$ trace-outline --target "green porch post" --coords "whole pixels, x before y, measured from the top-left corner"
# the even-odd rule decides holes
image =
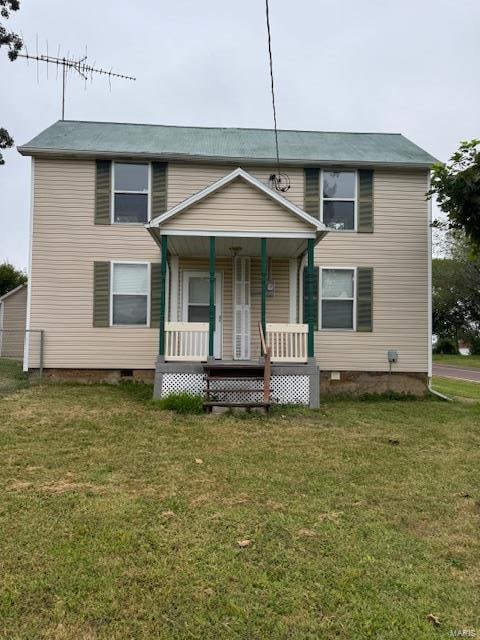
[[[165,319],[166,297],[166,279],[167,257],[167,235],[161,235],[161,263],[160,286],[160,306],[159,329],[159,355],[164,358],[165,355]]]
[[[308,239],[307,244],[307,319],[308,327],[307,354],[308,358],[314,358],[314,277],[314,239]]]
[[[215,321],[215,237],[211,235],[210,240],[209,269],[209,345],[208,358],[214,358],[214,343]]]
[[[261,320],[262,328],[265,338],[266,336],[266,302],[267,280],[267,238],[261,238]]]

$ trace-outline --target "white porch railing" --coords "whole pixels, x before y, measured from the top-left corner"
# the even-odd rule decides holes
[[[165,322],[165,361],[206,361],[208,354],[208,346],[209,324],[201,322]]]
[[[308,325],[304,324],[286,324],[266,323],[266,342],[271,348],[271,358],[272,362],[299,362],[303,363],[307,362],[307,343]]]

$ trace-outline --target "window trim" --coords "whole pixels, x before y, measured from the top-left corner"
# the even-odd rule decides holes
[[[356,310],[357,306],[357,267],[349,266],[341,266],[334,265],[330,266],[319,266],[319,287],[318,304],[319,302],[318,319],[319,331],[334,332],[338,331],[343,332],[356,332],[357,328]],[[353,300],[352,315],[352,328],[324,328],[323,323],[322,304],[324,299],[327,300]],[[335,270],[339,271],[344,270],[353,272],[353,298],[323,298],[323,270]]]
[[[110,327],[127,328],[150,328],[151,318],[151,263],[147,261],[114,260],[110,262]],[[146,295],[147,299],[147,313],[146,324],[115,324],[113,321],[113,296],[122,294],[114,294],[113,290],[114,276],[114,265],[124,265],[126,264],[131,265],[147,265],[147,291]]]
[[[329,202],[337,201],[340,202],[354,202],[354,227],[351,229],[335,229],[331,227],[327,227],[329,232],[333,232],[348,233],[357,232],[358,222],[358,196],[359,184],[358,169],[348,169],[344,168],[340,169],[331,169],[321,169],[320,174],[320,221],[325,224],[323,220],[324,208],[324,201]],[[326,172],[331,173],[336,171],[339,172],[345,172],[354,173],[355,179],[355,192],[353,198],[324,198],[323,193],[323,189],[324,173]]]
[[[134,225],[143,226],[151,221],[152,176],[152,162],[147,162],[112,160],[111,183],[111,224],[120,225]],[[147,222],[119,222],[115,221],[115,193],[124,194],[136,194],[145,195],[145,191],[117,190],[115,188],[115,164],[125,164],[144,165],[148,167],[148,181],[147,202]]]

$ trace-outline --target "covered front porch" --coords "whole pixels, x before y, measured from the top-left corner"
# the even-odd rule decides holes
[[[184,203],[150,223],[149,231],[161,247],[159,345],[154,396],[161,397],[173,392],[211,393],[208,383],[215,371],[228,370],[228,375],[216,374],[226,382],[213,387],[222,401],[221,393],[245,397],[247,393],[260,402],[259,393],[273,401],[317,405],[319,372],[314,353],[314,247],[323,234],[322,224],[240,169],[218,189],[224,200],[221,224],[228,229],[219,229],[220,221],[210,221],[194,210],[208,195],[215,212],[219,203],[211,202],[217,189],[207,194],[196,194],[194,202]],[[238,193],[228,193],[228,186],[239,182],[248,187],[249,196],[255,195],[257,215],[245,222],[248,212],[237,207],[234,220],[228,208],[239,204]],[[263,383],[262,389],[252,389],[251,379],[259,377],[262,367]],[[276,217],[265,222],[262,214],[271,214],[272,204]]]

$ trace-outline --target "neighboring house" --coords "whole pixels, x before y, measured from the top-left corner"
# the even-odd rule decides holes
[[[19,359],[23,359],[24,355],[24,345],[26,322],[27,300],[27,284],[22,284],[0,297],[0,357]]]
[[[277,191],[272,176],[276,171],[272,130],[203,128],[68,121],[58,121],[18,150],[32,157],[32,228],[28,328],[45,330],[44,368],[48,375],[81,379],[155,378],[155,396],[183,390],[201,393],[205,371],[213,378],[224,367],[225,388],[241,364],[247,381],[234,381],[233,387],[251,386],[262,355],[259,323],[272,350],[272,398],[277,401],[319,405],[319,389],[336,392],[378,392],[390,389],[422,394],[431,375],[430,284],[430,205],[426,199],[431,165],[436,160],[400,134],[344,133],[279,131],[281,169],[292,185],[286,193]],[[224,398],[220,390],[212,399]]]

